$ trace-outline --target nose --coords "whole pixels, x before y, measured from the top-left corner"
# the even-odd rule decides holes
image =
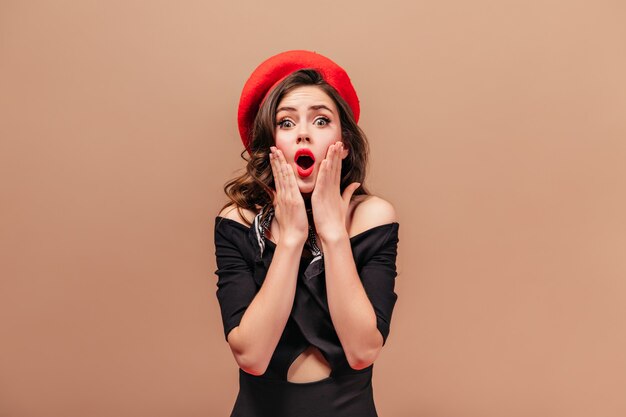
[[[298,144],[304,141],[306,142],[310,142],[310,139],[306,124],[307,123],[303,123],[300,125],[300,129],[298,132],[297,142]]]

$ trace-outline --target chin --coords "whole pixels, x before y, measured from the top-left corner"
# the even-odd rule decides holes
[[[303,185],[305,186],[300,185],[299,188],[300,192],[304,194],[308,193],[312,193],[314,189],[314,185]]]
[[[304,183],[304,182],[300,177],[298,180],[298,187],[301,194],[308,194],[312,193],[315,187],[315,182],[309,183]]]

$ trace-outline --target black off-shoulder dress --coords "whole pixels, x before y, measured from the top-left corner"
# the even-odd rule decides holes
[[[326,294],[323,254],[317,245],[312,228],[306,246],[314,257],[301,259],[293,308],[284,330],[266,371],[263,375],[256,376],[239,369],[239,391],[230,417],[377,417],[372,388],[373,365],[360,370],[350,368],[330,316]],[[252,227],[248,227],[234,220],[218,216],[215,225],[215,242],[217,266],[217,296],[221,311],[225,338],[234,327],[238,326],[243,315],[263,283],[276,247],[275,243],[264,237],[271,221],[273,210],[270,204],[255,217]],[[394,291],[399,222],[393,222],[371,228],[350,238],[354,261],[362,283],[376,313],[377,325],[385,344],[390,330],[390,323],[397,296]],[[319,381],[296,383],[287,380],[287,373],[292,362],[310,345],[317,346],[332,368],[330,376]],[[270,210],[265,222],[260,222],[265,209]]]

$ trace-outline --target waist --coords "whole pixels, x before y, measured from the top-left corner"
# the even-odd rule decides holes
[[[235,409],[255,411],[254,416],[315,416],[319,415],[376,417],[376,413],[373,398],[372,382],[373,366],[361,370],[330,376],[319,381],[296,383],[284,380],[251,375],[239,368],[240,388]]]

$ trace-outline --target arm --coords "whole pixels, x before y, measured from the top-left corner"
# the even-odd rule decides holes
[[[244,314],[239,325],[228,334],[228,342],[239,366],[245,371],[254,375],[260,375],[264,374],[282,334],[293,306],[300,258],[304,244],[292,244],[278,242],[274,255],[263,284]]]
[[[331,237],[322,238],[326,276],[327,297],[332,320],[350,366],[354,369],[362,369],[371,365],[377,358],[388,334],[390,317],[397,297],[393,290],[396,273],[395,260],[397,241],[388,238],[383,246],[362,268],[360,277],[355,264],[348,233],[344,232]],[[395,211],[389,203],[379,200],[379,203],[369,204],[369,208],[363,207],[361,214],[367,219],[376,219],[377,225],[396,221]],[[376,226],[370,224],[368,228]]]
[[[257,286],[254,280],[254,271],[244,258],[233,237],[236,229],[215,226],[215,244],[217,264],[218,269],[214,272],[218,275],[217,291],[225,332],[225,337],[239,366],[246,372],[257,375],[264,373],[281,336],[293,305],[300,257],[304,243],[282,240],[277,243],[273,259],[261,288],[257,291]]]

